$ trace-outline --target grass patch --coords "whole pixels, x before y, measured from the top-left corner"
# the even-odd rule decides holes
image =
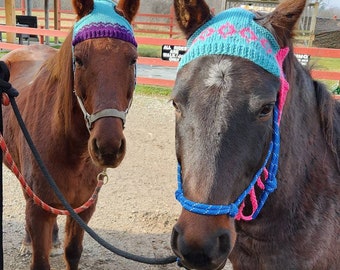
[[[316,57],[312,57],[310,62],[312,66],[316,69],[327,70],[336,71],[340,71],[340,58],[328,58]]]
[[[5,52],[0,52],[0,58],[8,53],[7,51]]]
[[[340,71],[340,58],[330,58],[316,57],[312,57],[310,61],[310,63],[312,67],[312,69],[321,70],[336,71]],[[340,82],[339,81],[329,80],[324,80],[320,79],[319,81],[320,81],[326,85],[327,89],[333,93],[339,93]]]
[[[340,94],[340,86],[339,81],[329,80],[318,79],[318,81],[322,82],[327,88],[331,93],[336,94]]]
[[[151,57],[160,58],[161,56],[161,47],[156,45],[149,45],[142,44],[138,45],[138,55],[144,57]]]
[[[154,96],[170,97],[171,93],[171,88],[157,86],[143,85],[138,85],[140,84],[136,85],[136,93],[145,95]]]

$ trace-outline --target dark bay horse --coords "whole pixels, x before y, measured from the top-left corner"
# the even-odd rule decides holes
[[[172,96],[176,114],[176,152],[179,165],[177,198],[184,208],[173,230],[171,241],[173,250],[178,257],[180,265],[188,269],[211,270],[223,269],[228,257],[236,269],[300,270],[323,269],[340,269],[340,103],[333,98],[323,85],[312,79],[310,72],[300,65],[293,53],[292,39],[294,27],[305,7],[305,0],[287,0],[282,2],[269,14],[255,13],[239,8],[227,10],[215,16],[210,13],[209,7],[204,0],[174,0],[177,22],[188,40],[188,51],[181,60]]]
[[[43,45],[34,45],[13,51],[2,58],[8,66],[11,74],[10,82],[20,93],[17,102],[26,125],[39,152],[49,171],[67,200],[76,209],[90,198],[97,184],[97,175],[104,169],[109,167],[114,168],[120,164],[124,157],[126,149],[126,141],[123,133],[125,117],[131,103],[135,84],[137,46],[130,23],[136,14],[139,7],[139,1],[131,0],[120,0],[117,5],[109,0],[73,0],[73,5],[77,15],[77,21],[59,51]],[[4,113],[4,133],[10,152],[33,191],[45,202],[56,208],[64,209],[40,171],[20,131],[12,111],[9,107]],[[32,199],[25,194],[26,202],[26,230],[25,245],[32,245],[32,260],[31,269],[40,270],[50,269],[49,257],[52,244],[58,244],[58,228],[56,224],[56,215],[44,210],[34,203]],[[82,251],[82,243],[84,232],[73,219],[67,216],[64,243],[64,254],[67,270],[77,270]],[[95,210],[95,204],[80,214],[85,223],[89,221]]]

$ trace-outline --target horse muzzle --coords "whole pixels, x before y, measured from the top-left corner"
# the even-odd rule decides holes
[[[206,216],[195,214],[183,209],[182,213],[176,225],[174,226],[171,238],[171,246],[174,252],[179,259],[178,265],[187,269],[208,270],[220,270],[225,266],[229,254],[235,244],[236,236],[234,225],[234,220],[225,215],[217,216]]]
[[[119,165],[124,158],[126,150],[126,141],[125,137],[123,133],[123,127],[121,119],[117,118],[102,118],[96,122],[91,131],[89,140],[88,145],[89,152],[93,162],[98,166],[102,167],[106,167],[115,168]]]

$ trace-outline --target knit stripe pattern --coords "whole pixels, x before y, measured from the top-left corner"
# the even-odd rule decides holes
[[[280,78],[280,72],[276,58],[276,56],[280,48],[272,34],[265,28],[256,23],[254,19],[255,15],[250,11],[240,8],[232,8],[222,12],[215,16],[195,31],[193,35],[188,40],[187,46],[190,47],[179,63],[179,70],[193,60],[200,57],[210,55],[228,55],[241,57],[249,60],[260,66],[267,71]]]
[[[93,11],[89,14],[85,16],[75,23],[73,31],[73,36],[72,45],[74,46],[79,43],[85,40],[97,38],[106,38],[104,37],[119,39],[130,43],[137,47],[137,43],[134,37],[133,29],[128,21],[124,17],[117,13],[115,9],[116,5],[115,3],[109,0],[94,0],[94,7]]]

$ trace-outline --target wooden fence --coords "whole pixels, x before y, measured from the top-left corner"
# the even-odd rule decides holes
[[[3,25],[0,25],[0,32],[4,32],[24,34],[37,35],[40,37],[40,41],[43,42],[43,36],[66,37],[69,32],[54,30],[40,29],[24,27],[19,27]],[[304,54],[317,57],[340,58],[340,50],[336,49],[331,49],[307,47],[294,47],[294,53],[300,54]],[[138,44],[143,44],[160,46],[167,44],[182,46],[185,46],[186,42],[184,39],[155,38],[136,37]],[[158,58],[139,57],[137,63],[154,66],[173,67],[177,67],[178,63],[174,62],[165,61]],[[322,79],[340,81],[340,71],[318,70],[312,70],[312,76],[316,79]],[[159,79],[153,78],[147,78],[138,76],[137,83],[141,84],[156,85],[170,87],[174,86],[174,80]],[[24,45],[2,42],[0,42],[0,49],[12,50],[26,45]]]
[[[132,24],[133,28],[136,33],[142,33],[150,35],[163,35],[172,38],[176,36],[182,36],[177,26],[175,19],[175,14],[173,8],[171,8],[168,14],[148,14],[138,13],[135,19]],[[75,20],[75,15],[73,10],[69,10],[61,9],[60,3],[56,12],[51,9],[48,13],[48,28],[51,29],[66,31],[71,29]],[[38,21],[39,28],[46,28],[46,22],[43,9],[32,9],[32,15],[37,17]],[[26,9],[23,3],[22,3],[20,8],[16,8],[16,15],[25,15]],[[0,23],[5,23],[4,7],[0,7]],[[56,14],[57,18],[54,18]]]

